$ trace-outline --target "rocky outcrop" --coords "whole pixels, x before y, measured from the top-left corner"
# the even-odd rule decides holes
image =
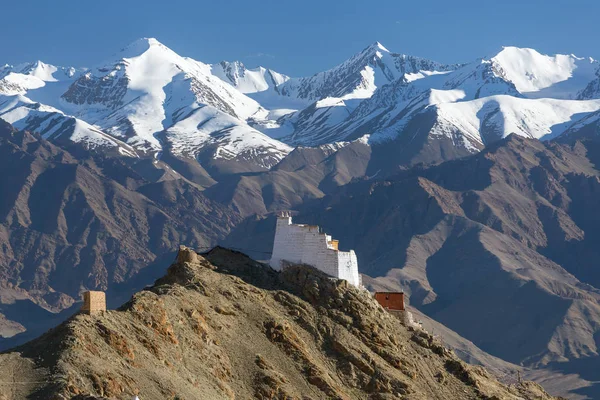
[[[430,335],[403,326],[400,321],[382,309],[369,293],[328,277],[317,270],[306,266],[291,266],[281,274],[240,254],[220,247],[200,256],[182,247],[175,263],[155,285],[137,294],[121,308],[98,316],[78,315],[34,341],[16,349],[17,353],[0,355],[0,364],[48,375],[48,382],[29,389],[40,398],[121,398],[138,394],[141,398],[222,399],[245,398],[272,399],[388,399],[395,398],[420,399],[552,399],[542,389],[529,383],[510,386],[500,384],[482,368],[466,365]]]

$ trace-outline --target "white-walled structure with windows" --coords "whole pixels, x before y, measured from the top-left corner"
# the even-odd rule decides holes
[[[338,251],[338,241],[332,239],[330,235],[321,232],[318,226],[299,224],[293,224],[291,216],[286,212],[277,217],[277,222],[273,250],[270,265],[276,270],[281,270],[283,260],[292,263],[310,265],[336,278],[347,280],[350,284],[360,287],[361,283],[356,255],[353,250],[346,252]]]

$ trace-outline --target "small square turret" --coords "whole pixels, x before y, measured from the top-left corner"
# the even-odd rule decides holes
[[[84,303],[81,309],[82,313],[90,315],[95,315],[100,314],[106,311],[106,297],[104,292],[100,291],[87,291],[83,293],[83,301]]]

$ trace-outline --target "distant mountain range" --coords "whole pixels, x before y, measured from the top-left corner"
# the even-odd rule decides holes
[[[155,39],[140,39],[92,68],[57,67],[40,62],[0,68],[0,117],[18,128],[37,132],[45,138],[58,142],[72,141],[84,144],[87,148],[132,157],[163,158],[174,170],[189,174],[189,160],[199,160],[203,170],[196,182],[209,187],[212,179],[233,172],[254,172],[270,169],[298,145],[311,147],[355,140],[365,136],[365,142],[374,147],[408,147],[407,142],[417,142],[390,164],[413,164],[419,162],[437,162],[476,152],[511,133],[546,140],[581,131],[598,120],[589,117],[600,110],[600,65],[596,60],[568,55],[545,56],[532,49],[506,47],[495,56],[461,64],[449,65],[392,52],[377,42],[333,68],[310,77],[292,78],[264,67],[248,69],[240,62],[223,62],[211,65],[178,55]]]

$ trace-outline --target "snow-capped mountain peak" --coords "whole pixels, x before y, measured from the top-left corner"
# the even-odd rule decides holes
[[[286,118],[287,132],[281,136],[287,143],[307,145],[349,140],[365,134],[370,134],[370,143],[381,143],[415,133],[415,120],[426,121],[432,126],[420,128],[437,138],[448,138],[464,147],[467,152],[477,151],[486,144],[512,133],[546,140],[559,136],[573,121],[600,108],[600,87],[597,61],[572,55],[547,56],[528,48],[506,47],[493,57],[480,59],[468,64],[445,66],[415,57],[390,52],[378,43],[374,43],[336,68],[303,80],[305,87],[314,86],[334,75],[336,83],[332,88],[352,88],[340,96],[332,96],[320,99],[305,109]],[[588,102],[564,101],[577,98],[594,100]],[[355,86],[338,84],[345,81],[360,83]],[[358,75],[364,79],[352,81],[350,77]],[[351,98],[360,103],[348,103]],[[354,75],[347,71],[360,71]]]
[[[30,64],[21,69],[20,73],[32,76],[42,80],[46,82],[53,82],[58,80],[54,75],[59,69],[57,66],[49,65],[39,60],[35,62]]]
[[[63,67],[51,65],[38,60],[38,61],[30,63],[25,63],[13,66],[8,64],[0,68],[0,94],[12,95],[19,94],[23,94],[30,90],[38,89],[44,87],[48,83],[54,83],[62,81],[68,81],[84,70],[71,67]]]
[[[382,51],[389,52],[389,50],[379,42],[378,41],[374,43],[370,46],[378,49]]]
[[[0,117],[21,128],[38,132],[52,141],[69,140],[81,143],[87,148],[113,150],[117,148],[120,154],[158,156],[166,151],[177,157],[196,158],[202,152],[202,158],[235,160],[242,159],[249,168],[266,168],[277,162],[291,150],[288,146],[257,131],[248,125],[247,120],[251,117],[262,118],[267,112],[261,105],[211,73],[211,66],[178,54],[154,38],[142,38],[128,45],[97,66],[86,71],[56,67],[40,62],[0,68]],[[282,83],[284,78],[274,83]]]
[[[115,54],[116,58],[130,58],[139,56],[147,51],[152,47],[156,47],[160,48],[165,51],[172,52],[168,47],[164,45],[155,38],[141,38],[134,41],[120,50],[119,52]]]
[[[261,66],[251,69],[247,68],[242,62],[238,61],[231,62],[223,61],[221,63],[210,65],[212,74],[235,87],[241,92],[245,94],[261,92],[272,90],[276,90],[277,87],[291,78],[287,76],[276,72],[270,69],[265,68]]]
[[[381,58],[383,52],[384,53],[391,53],[390,52],[384,45],[377,41],[376,41],[363,50],[362,52],[358,54],[359,56],[364,55],[366,55],[377,56]]]
[[[213,107],[238,119],[243,125],[246,119],[262,110],[259,104],[212,75],[208,65],[179,55],[155,39],[144,38],[134,42],[117,53],[113,61],[105,62],[78,79],[62,96],[67,108],[77,116],[87,121],[91,121],[109,133],[123,140],[144,152],[152,152],[160,150],[161,146],[156,134],[168,128],[174,122],[181,119],[181,111],[205,105]]]
[[[572,99],[593,79],[594,73],[599,63],[591,58],[583,58],[572,55],[565,55],[559,54],[550,56],[542,54],[533,49],[507,46],[490,60],[495,64],[499,65],[504,72],[504,78],[512,82],[520,93],[528,97],[537,98],[546,97]]]
[[[282,95],[315,101],[330,97],[346,99],[362,99],[369,98],[378,87],[401,78],[408,73],[416,73],[420,71],[447,71],[455,69],[459,65],[446,65],[421,58],[391,52],[379,42],[375,42],[339,65],[329,70],[319,73],[307,78],[294,78],[281,85],[280,91]]]

